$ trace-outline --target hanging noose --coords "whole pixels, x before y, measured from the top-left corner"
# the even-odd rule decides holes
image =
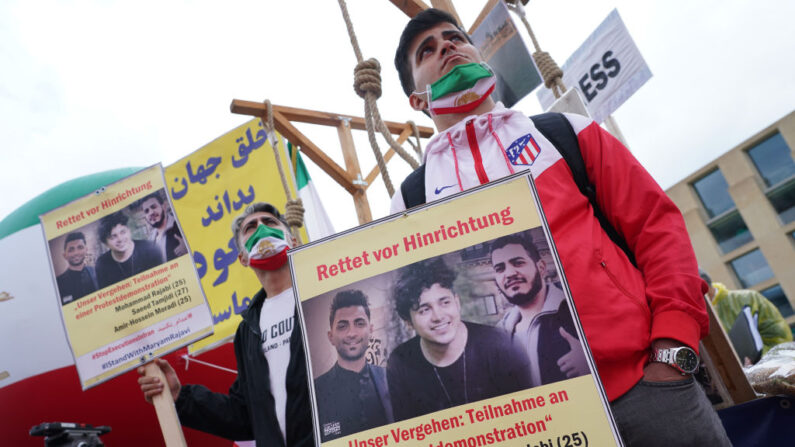
[[[524,8],[520,0],[514,0],[507,3],[507,7],[519,16],[524,24],[534,46],[535,50],[532,56],[544,80],[545,86],[552,90],[553,95],[558,98],[567,90],[562,80],[563,72],[549,54],[548,52],[542,51],[527,19]]]
[[[300,198],[293,199],[281,160],[277,145],[278,142],[275,133],[272,105],[269,100],[265,100],[264,103],[266,110],[266,121],[265,125],[272,147],[278,170],[287,200],[285,206],[284,217],[288,224],[292,235],[295,239],[298,245],[301,245],[300,233],[298,229],[303,226],[303,216],[305,211]]]
[[[387,171],[386,163],[377,143],[375,135],[375,128],[381,133],[392,149],[414,169],[419,168],[419,163],[393,139],[390,132],[380,116],[376,101],[381,95],[380,63],[375,59],[363,60],[356,35],[344,0],[338,0],[352,46],[358,62],[354,70],[354,89],[359,96],[365,100],[365,122],[368,134],[368,138],[373,151],[389,196],[394,196],[394,188]]]

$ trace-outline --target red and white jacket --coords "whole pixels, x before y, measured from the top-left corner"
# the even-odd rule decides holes
[[[698,341],[708,333],[708,322],[703,295],[708,287],[698,276],[696,259],[680,212],[648,173],[622,144],[593,121],[578,115],[566,114],[576,133],[589,179],[595,185],[600,208],[616,229],[623,235],[636,258],[637,269],[608,237],[595,217],[589,201],[578,189],[566,161],[525,115],[497,105],[492,112],[467,118],[433,138],[428,144],[425,156],[425,189],[427,202],[527,169],[531,171],[589,344],[608,397],[612,401],[624,394],[641,379],[653,339],[672,338],[698,350]],[[406,209],[399,190],[392,199],[391,213]]]

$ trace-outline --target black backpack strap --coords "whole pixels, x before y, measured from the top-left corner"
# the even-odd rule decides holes
[[[536,127],[557,149],[570,168],[575,182],[581,193],[587,197],[602,228],[616,245],[622,249],[632,264],[637,267],[634,255],[625,240],[612,225],[599,207],[596,198],[596,189],[588,177],[584,161],[580,149],[576,133],[567,118],[561,113],[548,112],[530,117]]]
[[[406,210],[407,209],[426,203],[425,186],[425,164],[423,164],[407,176],[402,183],[400,188]]]

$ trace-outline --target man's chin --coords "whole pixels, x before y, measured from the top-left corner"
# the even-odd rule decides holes
[[[338,350],[338,354],[341,359],[348,361],[355,361],[359,360],[363,358],[366,352],[366,349],[365,351],[354,353],[349,353],[345,351],[340,352]]]
[[[530,302],[533,300],[534,296],[529,293],[515,293],[511,295],[505,294],[506,299],[512,304],[521,306]]]

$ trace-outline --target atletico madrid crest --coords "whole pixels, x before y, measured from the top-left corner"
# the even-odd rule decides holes
[[[532,165],[542,150],[530,133],[529,133],[514,141],[506,150],[508,158],[513,165],[521,165],[528,166]]]

